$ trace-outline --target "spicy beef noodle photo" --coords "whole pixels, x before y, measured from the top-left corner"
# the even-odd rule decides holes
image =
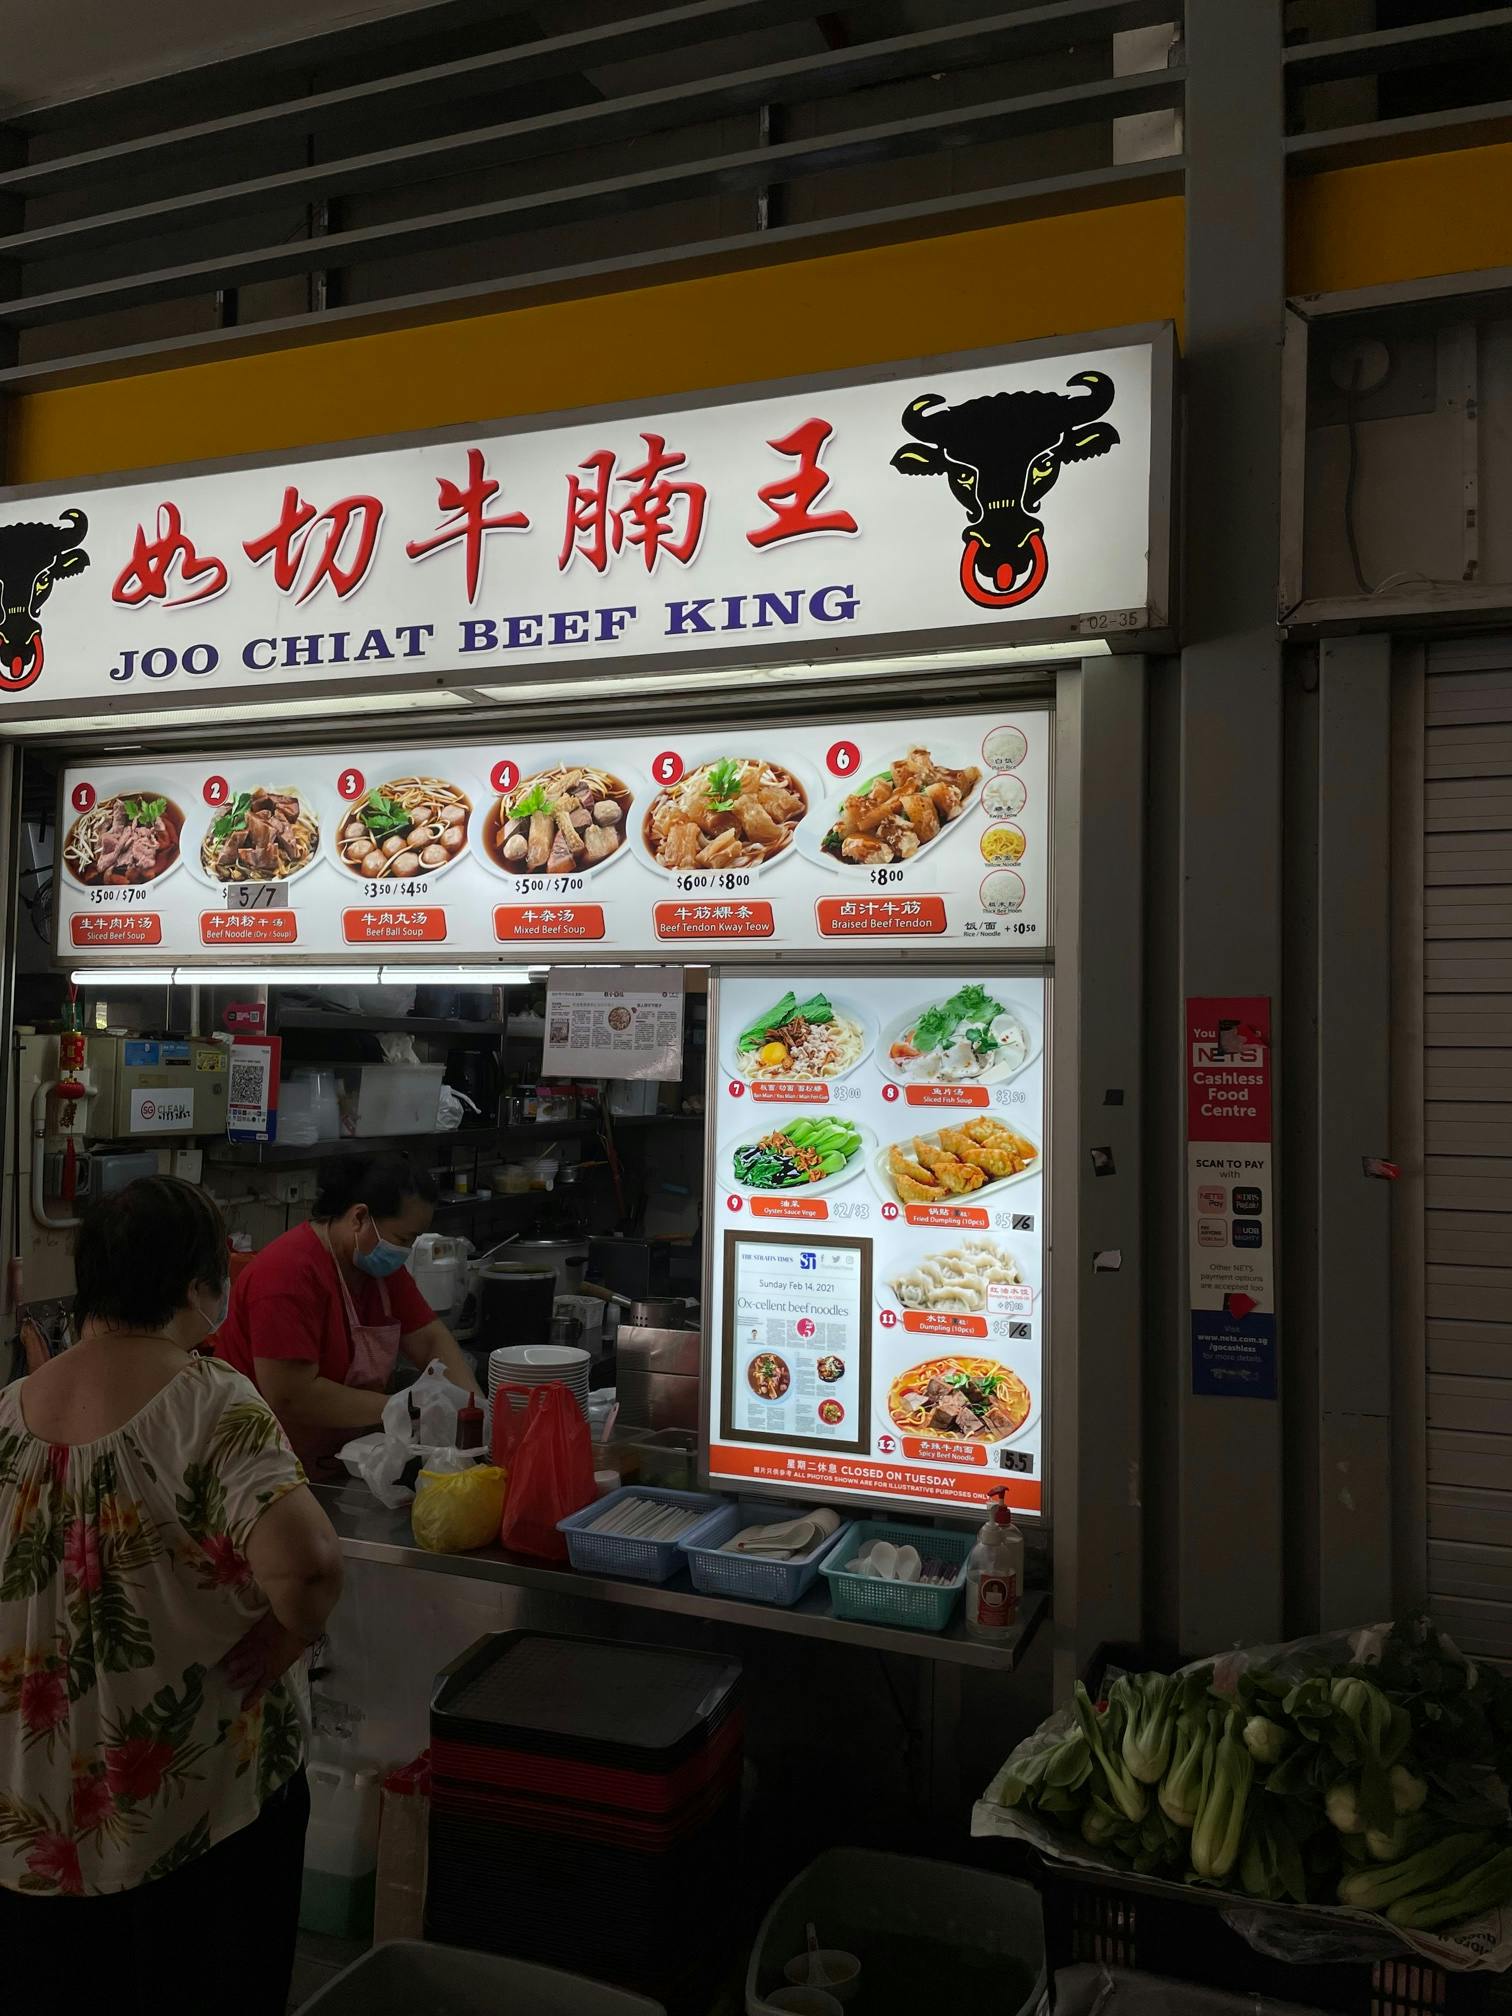
[[[172,800],[151,790],[138,790],[104,798],[74,819],[63,844],[63,861],[70,876],[85,887],[117,887],[145,884],[159,879],[180,861],[183,813]]]

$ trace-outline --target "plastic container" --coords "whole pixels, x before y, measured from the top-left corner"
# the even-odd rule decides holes
[[[683,1564],[682,1542],[699,1539],[724,1508],[722,1500],[704,1494],[637,1486],[620,1489],[559,1523],[557,1530],[566,1536],[571,1567],[580,1572],[617,1576],[657,1583],[668,1581]],[[684,1533],[669,1540],[651,1540],[586,1530],[628,1497],[700,1510],[706,1515]]]
[[[694,1543],[680,1542],[695,1589],[705,1592],[789,1607],[799,1602],[817,1580],[822,1562],[833,1552],[850,1544],[853,1525],[843,1525],[805,1556],[789,1561],[766,1560],[722,1551],[726,1542],[749,1526],[774,1523],[798,1516],[791,1505],[745,1498],[726,1508],[717,1519],[701,1532]]]
[[[550,1192],[554,1187],[560,1165],[558,1158],[551,1157],[527,1158],[520,1166],[524,1176],[524,1187],[526,1191]]]
[[[666,2016],[661,2005],[621,1989],[515,1959],[428,1942],[399,1940],[372,1949],[334,1978],[302,2007],[301,2016],[419,2016],[471,2016],[474,2011],[511,2009],[534,2016]]]
[[[889,1980],[888,2006],[928,2008],[964,2006],[951,1992],[952,1974],[969,1970],[976,1990],[971,2006],[993,2008],[996,2016],[1030,2016],[1046,1990],[1044,1931],[1039,1896],[1030,1884],[975,1868],[860,1849],[840,1849],[823,1854],[789,1885],[769,1911],[752,1950],[746,1982],[746,2016],[772,2016],[771,1994],[784,1989],[786,1962],[805,1949],[808,1924],[817,1925],[824,1944],[856,1954],[866,1980],[884,1972]],[[1001,1993],[990,1986],[993,1973],[1001,1975]]]
[[[316,1145],[319,1139],[313,1085],[310,1080],[291,1076],[279,1088],[277,1137],[279,1145],[285,1147],[303,1147]]]
[[[310,1793],[310,1817],[306,1840],[299,1923],[307,1931],[337,1937],[369,1939],[372,1935],[377,1863],[379,1804],[379,1773],[374,1769],[352,1770],[330,1764],[310,1763],[307,1773]]]
[[[359,1065],[345,1074],[344,1128],[357,1138],[433,1134],[437,1131],[439,1105],[444,1076],[444,1065],[382,1065]]]
[[[698,1440],[696,1431],[675,1428],[655,1430],[629,1430],[622,1439],[635,1440],[641,1451],[640,1474],[647,1483],[671,1489],[690,1489],[695,1477]]]
[[[458,1240],[434,1233],[425,1233],[415,1240],[408,1266],[419,1291],[437,1315],[448,1313],[461,1298],[464,1263],[462,1245]]]
[[[965,1629],[970,1637],[982,1643],[1010,1643],[1015,1633],[1023,1588],[1025,1551],[1023,1537],[1013,1521],[1006,1502],[1006,1490],[998,1489],[988,1495],[994,1503],[967,1563]]]
[[[338,1074],[334,1068],[323,1067],[291,1072],[284,1079],[280,1089],[280,1140],[287,1142],[286,1131],[282,1123],[289,1089],[297,1086],[296,1099],[303,1110],[306,1104],[315,1129],[315,1140],[322,1142],[340,1139],[341,1127]]]
[[[966,1562],[976,1543],[976,1534],[877,1522],[858,1522],[851,1530],[851,1545],[843,1560],[849,1560],[875,1540],[887,1540],[896,1546],[913,1545],[923,1558],[957,1563],[957,1574],[949,1584],[907,1584],[847,1573],[834,1549],[819,1569],[829,1586],[832,1612],[838,1618],[936,1631],[947,1628],[965,1586]]]

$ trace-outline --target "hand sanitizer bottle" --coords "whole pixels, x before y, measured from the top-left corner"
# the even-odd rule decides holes
[[[965,1628],[969,1637],[985,1643],[1004,1643],[1016,1625],[1023,1584],[1024,1543],[1022,1534],[1014,1524],[1006,1504],[1006,1491],[999,1488],[988,1495],[996,1501],[968,1560],[965,1596],[966,1607]]]

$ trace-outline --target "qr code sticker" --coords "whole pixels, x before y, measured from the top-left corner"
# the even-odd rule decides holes
[[[232,1062],[229,1103],[234,1107],[245,1106],[260,1106],[263,1100],[267,1073],[263,1064],[247,1062]]]

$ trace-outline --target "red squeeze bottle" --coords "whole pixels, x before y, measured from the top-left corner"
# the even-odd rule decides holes
[[[482,1448],[484,1416],[478,1395],[472,1393],[457,1414],[457,1448],[463,1451]]]

